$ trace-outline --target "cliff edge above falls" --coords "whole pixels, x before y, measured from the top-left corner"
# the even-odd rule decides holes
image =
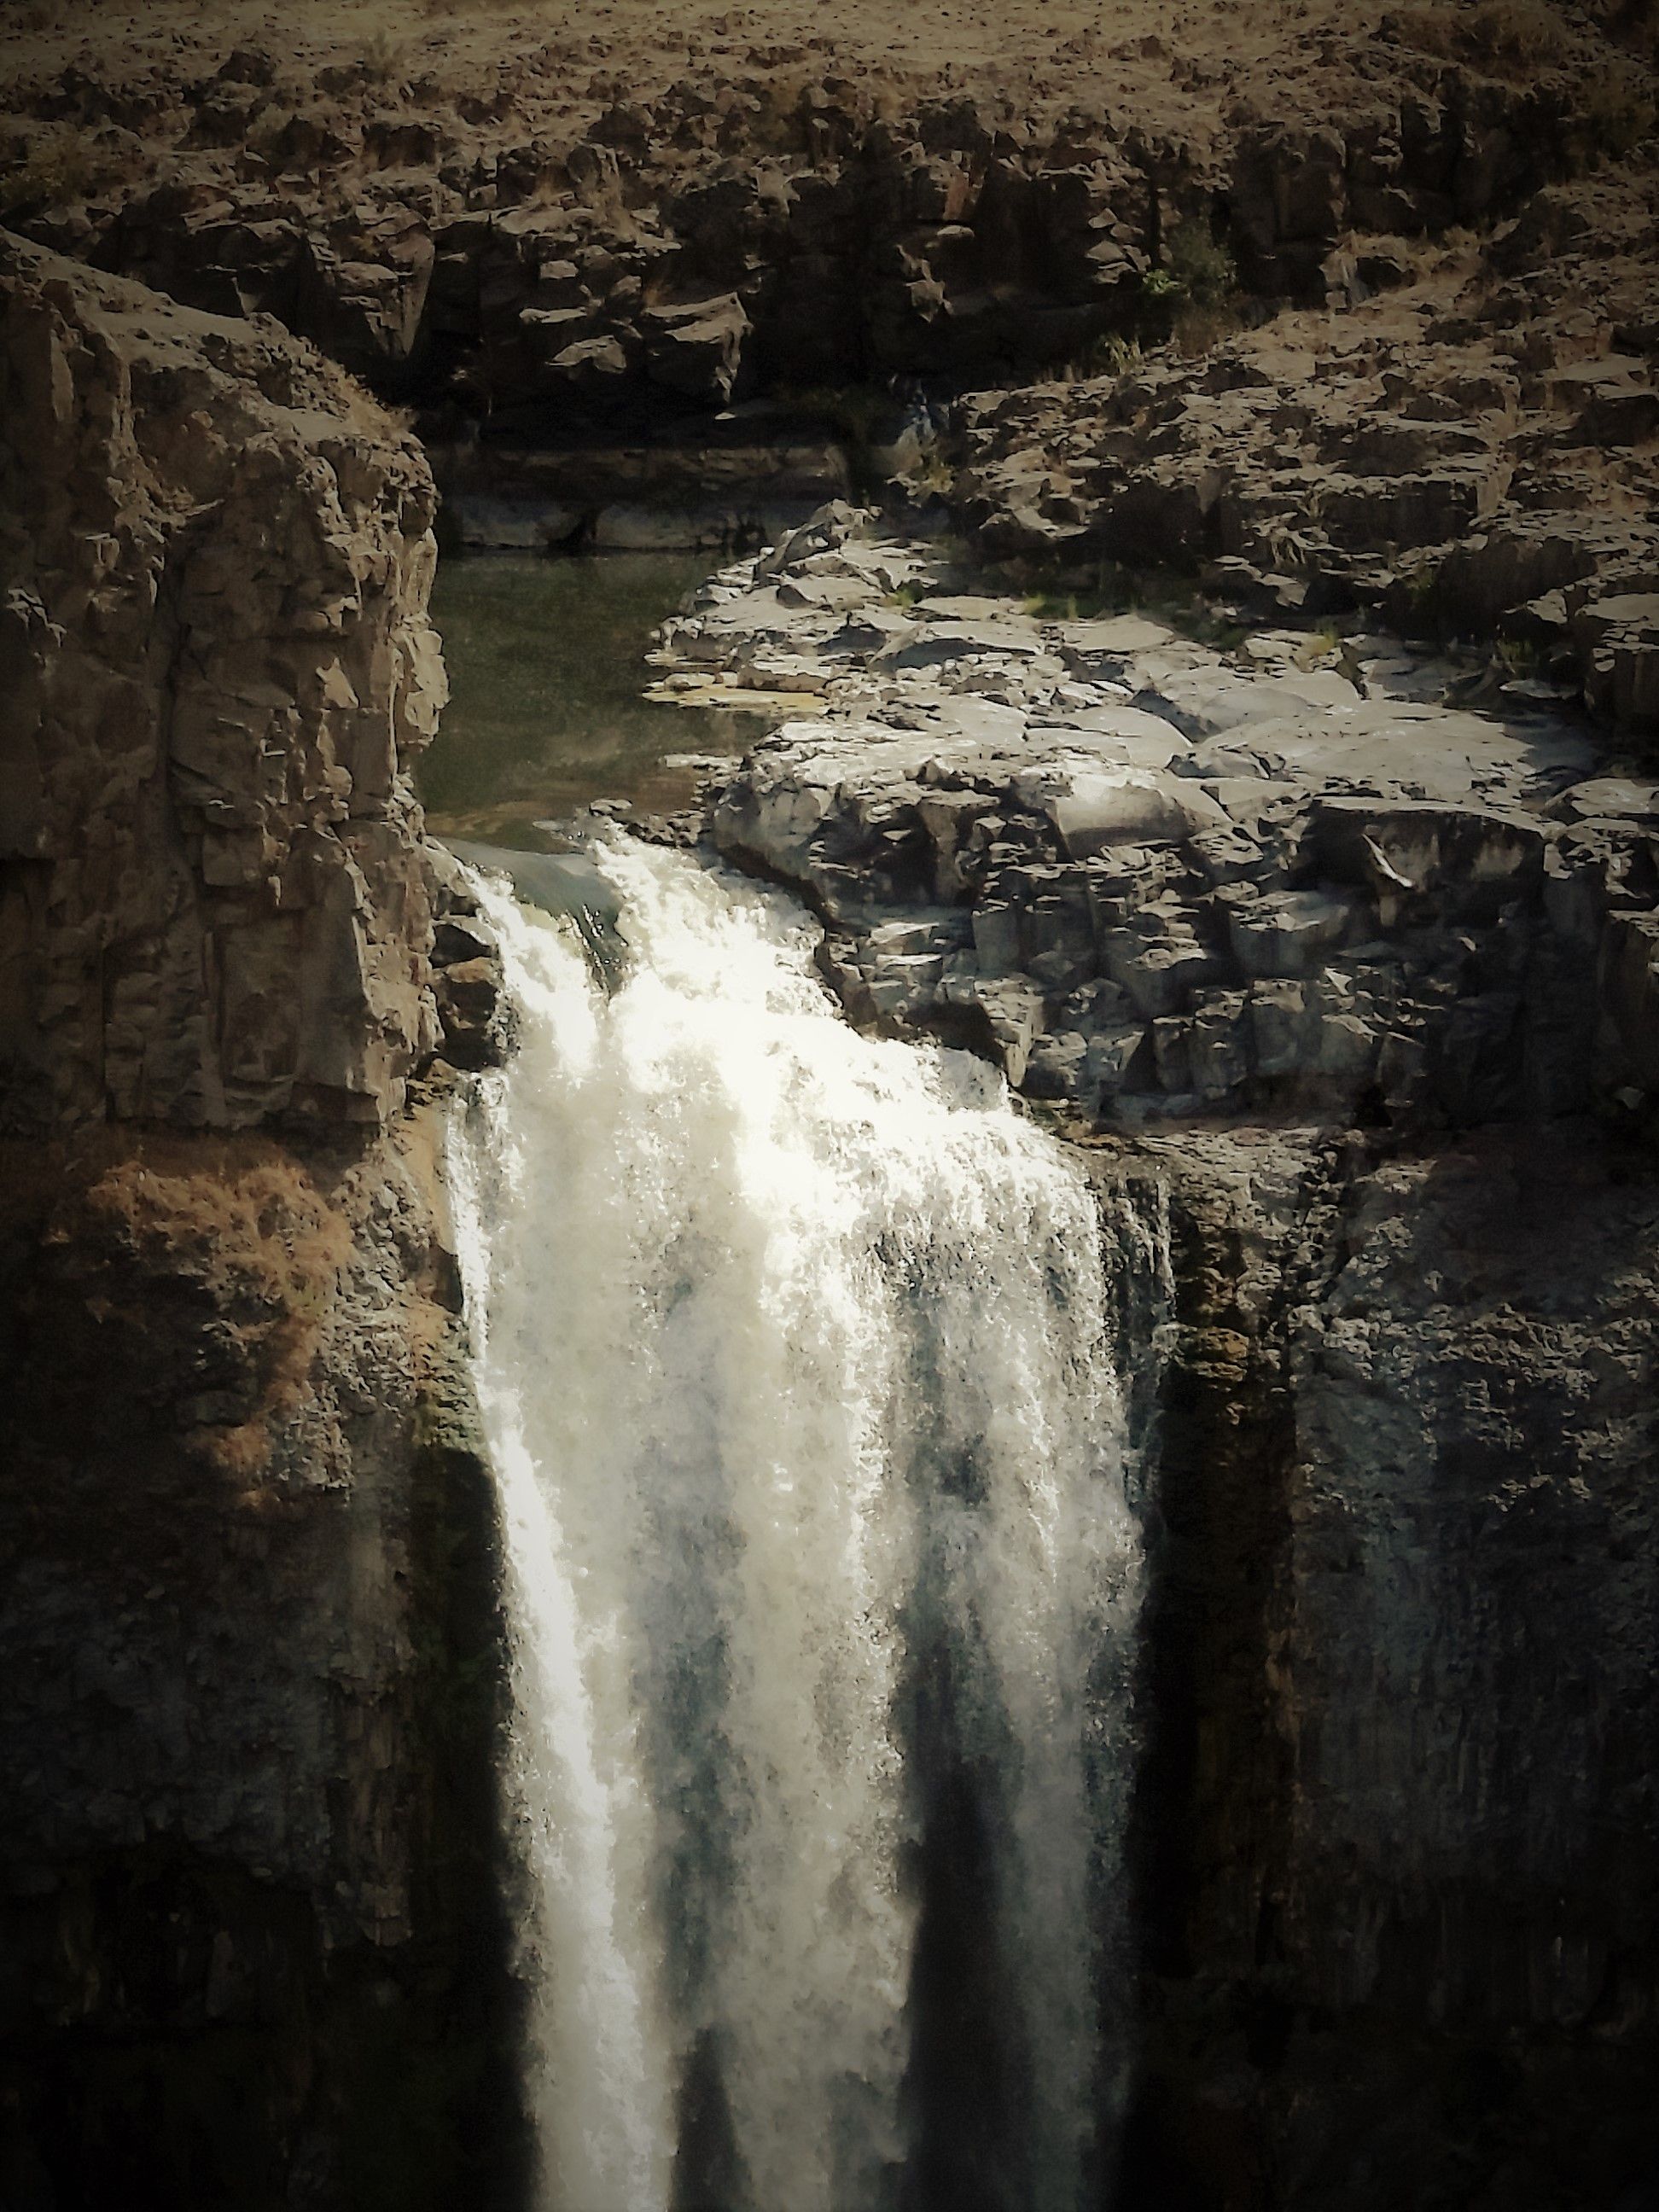
[[[422,453],[341,373],[277,327],[200,315],[7,236],[0,240],[0,908],[9,956],[0,1021],[0,1115],[21,1129],[114,1120],[234,1129],[271,1119],[377,1122],[398,1108],[409,1075],[440,1037],[429,969],[434,890],[407,763],[434,732],[445,689],[441,655],[424,609],[434,564],[434,488]]]
[[[1456,665],[1375,635],[1261,630],[1205,640],[1201,611],[1096,617],[988,595],[946,550],[886,535],[877,518],[834,507],[761,558],[723,570],[661,635],[664,696],[726,703],[763,696],[798,709],[723,782],[711,814],[714,840],[732,858],[794,888],[828,924],[823,969],[855,1022],[898,1034],[940,1036],[988,1052],[1016,1086],[1095,1128],[1253,1116],[1415,1132],[1606,1110],[1639,1124],[1654,1112],[1659,975],[1659,785],[1642,763],[1528,696],[1471,712]]]

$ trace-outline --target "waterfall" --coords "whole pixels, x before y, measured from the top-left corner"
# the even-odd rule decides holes
[[[1074,1160],[1012,1109],[1000,1076],[965,1054],[862,1038],[843,1024],[816,977],[816,929],[785,899],[620,840],[598,857],[619,899],[626,963],[607,992],[571,929],[483,886],[519,1016],[511,1066],[481,1080],[450,1158],[481,1405],[501,1492],[514,1676],[512,1770],[544,2212],[1070,2212],[1101,2201],[1097,2142],[1123,2062],[1113,2006],[1129,1736],[1127,1658],[1138,1583],[1100,1211]]]

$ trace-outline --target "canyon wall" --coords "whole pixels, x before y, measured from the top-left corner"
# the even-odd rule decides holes
[[[0,2195],[9,2207],[437,2205],[495,2186],[515,2155],[506,1969],[495,1886],[494,1745],[500,1694],[490,1486],[476,1450],[435,1170],[446,866],[423,840],[407,762],[434,726],[442,672],[425,611],[434,494],[421,452],[339,373],[279,330],[203,317],[7,239],[0,259],[0,550],[4,564],[4,696],[0,707],[0,898],[7,949],[0,1063],[0,1304],[9,1385],[0,1419],[0,1661],[6,1801],[0,1820]]]
[[[1112,563],[1174,565],[1260,609],[1377,610],[1392,627],[1479,639],[1517,674],[1636,731],[1659,727],[1659,570],[1650,517],[1659,404],[1650,134],[1659,97],[1650,24],[1634,6],[1319,4],[1269,27],[1198,1],[1152,30],[1133,10],[1071,24],[1044,10],[873,27],[844,11],[794,29],[738,11],[654,27],[622,10],[580,36],[491,9],[443,29],[389,3],[375,38],[304,21],[285,52],[219,17],[184,18],[167,52],[114,29],[84,41],[74,65],[20,41],[15,121],[0,138],[0,202],[39,240],[216,313],[273,314],[421,417],[456,532],[487,542],[751,544],[849,489],[879,489],[969,535],[985,556],[1066,574],[1060,589],[1086,589]]]
[[[1568,649],[1638,744],[1650,726],[1650,544],[1632,510],[1653,434],[1639,284],[1587,331],[1493,364],[1502,316],[1273,362],[1253,340],[1221,359],[970,410],[956,505],[988,550],[1093,556],[1143,514],[1149,543],[1189,521],[1191,558],[1310,614],[1310,576],[1390,604],[1401,519],[1442,547],[1419,597],[1480,599],[1545,665],[1510,671],[1519,735],[1439,718],[1450,672],[1403,665],[1382,638],[1302,665],[1281,636],[1249,680],[1274,683],[1274,715],[1164,627],[1041,621],[938,590],[829,532],[760,577],[766,631],[738,638],[754,684],[912,689],[857,769],[822,733],[751,765],[716,814],[727,852],[795,884],[833,923],[824,967],[852,1016],[994,1052],[1030,1095],[1081,1126],[1102,1176],[1162,1179],[1177,1221],[1176,1336],[1166,1401],[1145,1410],[1154,1575],[1139,1858],[1146,2063],[1125,2199],[1254,2211],[1271,2205],[1565,2207],[1647,2200],[1655,2053],[1651,1827],[1655,792],[1633,752],[1602,775],[1577,732],[1564,753],[1536,748]],[[441,681],[424,620],[432,488],[419,452],[349,384],[275,323],[220,319],[8,243],[0,904],[15,948],[0,1011],[8,1759],[0,2179],[17,2203],[446,2204],[509,2191],[516,2115],[495,2104],[512,2041],[493,1900],[495,1566],[433,1173],[435,1052],[476,1061],[483,943],[422,842],[406,760],[430,731]],[[288,313],[391,387],[429,368],[520,427],[602,429],[613,377],[627,407],[718,407],[783,331],[848,347],[837,374],[1011,372],[1064,329],[1067,343],[1143,325],[1164,217],[1213,220],[1264,289],[1355,293],[1336,253],[1344,225],[1534,228],[1481,250],[1486,297],[1512,298],[1578,202],[1516,155],[1515,99],[1400,100],[1377,140],[1273,133],[1231,167],[1167,171],[1149,143],[1056,142],[1055,160],[952,140],[979,118],[860,116],[844,147],[837,100],[805,88],[787,187],[716,173],[755,115],[653,93],[645,127],[623,101],[520,186],[507,107],[477,111],[489,173],[445,177],[415,96],[382,102],[371,76],[286,117],[264,154],[246,146],[269,58],[226,57],[187,130],[211,173],[41,224],[234,310]],[[685,140],[694,174],[641,196],[641,129]],[[1334,712],[1358,715],[1364,760],[1321,753]],[[689,664],[720,659],[719,607],[680,635]]]
[[[1650,1153],[1611,1145],[1589,1125],[1475,1131],[1431,1145],[1350,1133],[1217,1129],[1109,1153],[1114,1170],[1167,1182],[1176,1229],[1180,1320],[1148,1490],[1152,1540],[1139,1847],[1146,2069],[1126,2148],[1125,2201],[1236,2212],[1329,2206],[1388,2212],[1402,2204],[1567,2209],[1649,2204],[1659,2167],[1650,2087],[1659,2043],[1659,1942],[1652,1886],[1655,1604],[1659,1190]]]

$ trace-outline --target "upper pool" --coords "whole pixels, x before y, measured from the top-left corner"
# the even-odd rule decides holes
[[[627,799],[645,811],[674,811],[693,798],[695,770],[666,763],[676,756],[743,750],[764,725],[759,717],[688,710],[643,698],[652,632],[713,569],[707,554],[623,553],[556,558],[532,553],[483,553],[447,557],[440,565],[431,610],[441,635],[453,694],[437,738],[419,764],[418,784],[434,832],[530,849],[546,848],[538,822],[568,816],[597,799]]]

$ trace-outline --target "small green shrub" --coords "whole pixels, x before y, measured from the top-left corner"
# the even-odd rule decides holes
[[[35,141],[15,164],[0,175],[0,216],[9,216],[40,209],[62,206],[86,198],[99,179],[99,166],[86,143],[70,131]]]
[[[1174,227],[1166,243],[1164,265],[1174,283],[1196,307],[1216,307],[1231,300],[1239,289],[1237,268],[1230,248],[1212,237],[1205,224],[1188,218]]]

